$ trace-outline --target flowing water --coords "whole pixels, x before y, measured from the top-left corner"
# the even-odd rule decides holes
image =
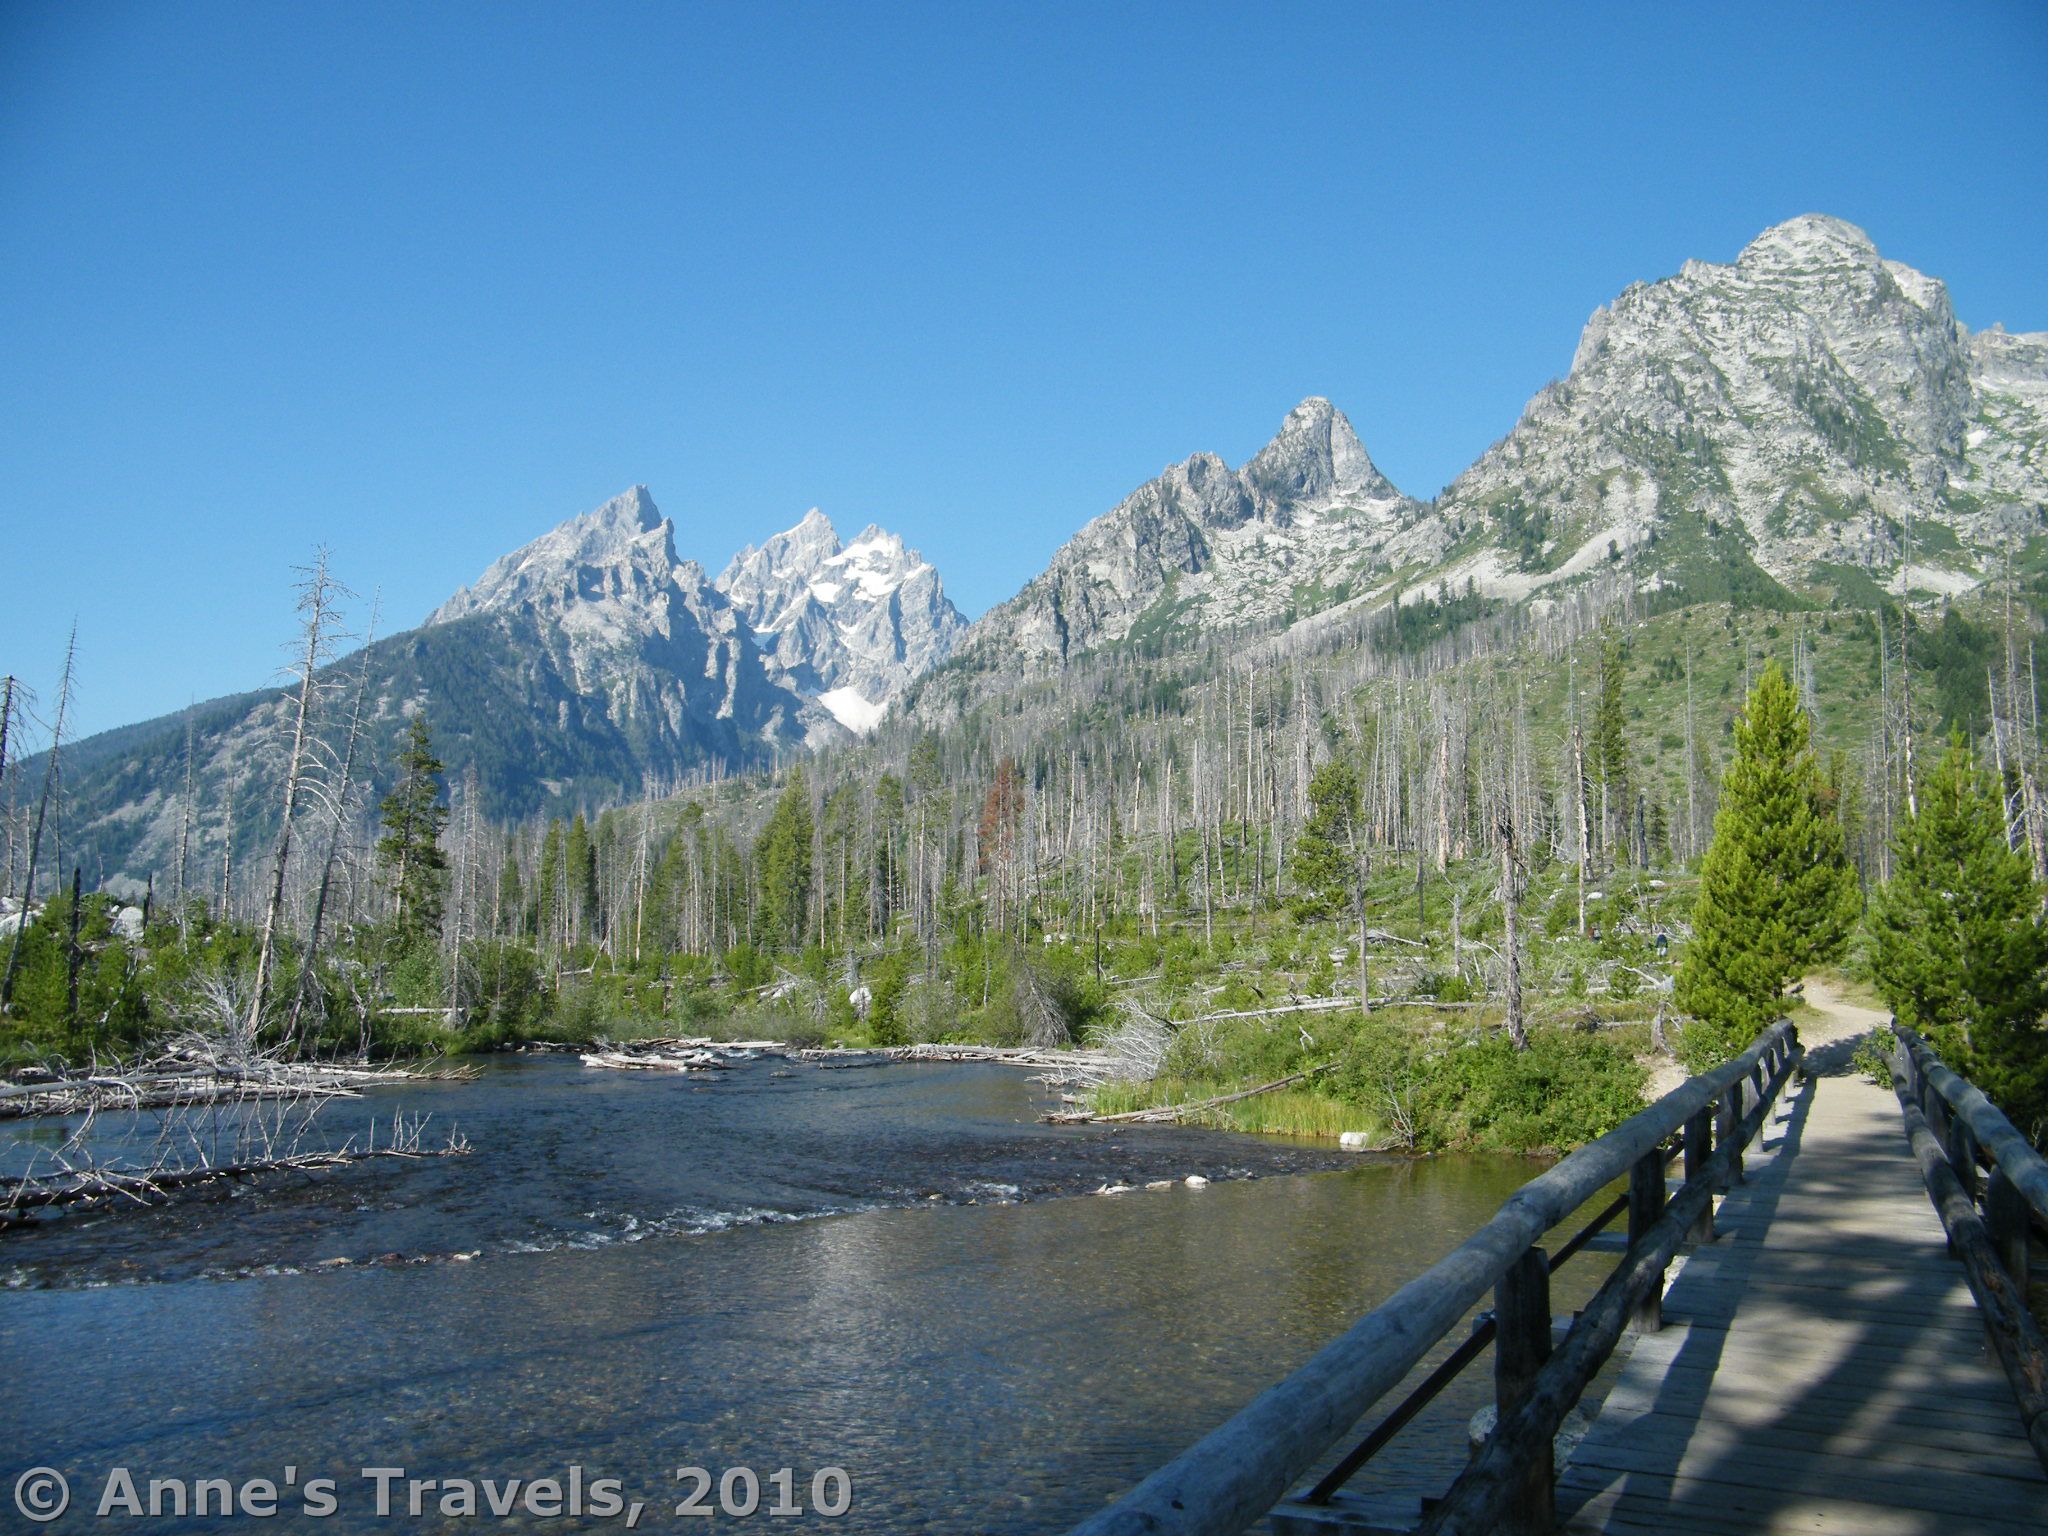
[[[858,1531],[1060,1531],[1217,1423],[1472,1231],[1532,1170],[1517,1160],[1348,1158],[1322,1147],[1175,1128],[1053,1128],[1036,1123],[1045,1095],[1013,1069],[983,1064],[826,1069],[759,1063],[714,1076],[609,1073],[545,1056],[494,1062],[475,1084],[422,1084],[328,1106],[321,1130],[335,1138],[402,1107],[467,1135],[469,1156],[294,1176],[150,1210],[57,1220],[0,1238],[0,1342],[12,1377],[0,1401],[0,1475],[43,1463],[69,1476],[77,1502],[55,1529],[88,1529],[112,1468],[149,1478],[293,1479],[273,1525],[328,1530],[624,1529],[624,1517],[449,1516],[432,1490],[412,1517],[402,1482],[385,1517],[364,1467],[404,1468],[408,1479],[612,1478],[645,1506],[640,1529],[746,1526],[740,1518],[677,1516],[675,1468],[753,1469],[764,1487],[756,1522]],[[1484,1395],[1479,1370],[1400,1461],[1406,1473],[1441,1480],[1461,1452],[1456,1424]],[[297,1488],[334,1478],[334,1515],[308,1521]],[[852,1508],[834,1520],[813,1510],[839,1492],[826,1467],[845,1469]],[[126,1522],[152,1531],[221,1528],[190,1516]],[[771,1516],[780,1468],[805,1516]],[[742,1507],[748,1483],[738,1474],[703,1503]],[[1200,1173],[1211,1187],[1143,1190],[1145,1182]],[[1112,1181],[1141,1186],[1115,1198],[1087,1194]]]

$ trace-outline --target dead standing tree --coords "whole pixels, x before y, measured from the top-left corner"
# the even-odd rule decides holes
[[[320,675],[337,639],[336,601],[350,594],[329,575],[327,550],[317,549],[312,566],[300,568],[297,609],[305,617],[292,671],[296,692],[292,712],[292,742],[286,766],[282,812],[249,1007],[251,1028],[261,1024],[276,966],[276,949],[283,916],[285,885],[297,814],[315,765],[318,750],[317,715],[323,689]]]
[[[328,839],[313,904],[298,985],[294,989],[286,1035],[289,1040],[299,1043],[309,1005],[318,1004],[318,994],[314,984],[315,966],[324,935],[325,921],[347,833],[354,823],[359,788],[356,772],[370,672],[369,649],[374,640],[380,605],[373,599],[372,614],[351,706],[348,730],[337,776],[331,786],[317,781],[310,785],[328,821]]]
[[[49,813],[60,795],[60,764],[63,733],[74,690],[74,671],[76,651],[76,626],[74,622],[67,645],[50,745],[45,766],[44,780],[30,838],[20,917],[13,935],[4,975],[0,975],[0,1009],[10,1003],[20,960],[22,940],[28,926],[30,906],[33,901],[38,860]]]

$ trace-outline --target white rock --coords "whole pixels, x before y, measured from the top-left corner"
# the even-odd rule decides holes
[[[1369,1133],[1364,1131],[1345,1131],[1339,1135],[1339,1145],[1342,1150],[1359,1152],[1371,1150],[1371,1138]]]
[[[737,554],[714,583],[748,627],[772,670],[800,691],[815,698],[856,736],[870,732],[912,680],[947,658],[967,623],[945,595],[937,571],[897,535],[871,524],[844,546],[830,521],[815,507],[795,526]]]
[[[1198,1189],[1207,1188],[1211,1181],[1205,1176],[1198,1174],[1193,1174],[1186,1177],[1183,1181],[1187,1188]]]

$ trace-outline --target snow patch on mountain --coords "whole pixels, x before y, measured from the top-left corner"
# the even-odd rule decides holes
[[[914,679],[946,658],[966,624],[945,594],[937,571],[897,535],[871,524],[843,545],[829,519],[815,507],[795,526],[737,554],[715,584],[749,626],[770,667],[799,691],[817,699],[850,729],[865,732]]]
[[[864,735],[872,731],[887,713],[887,704],[870,702],[856,688],[843,686],[818,694],[818,702],[825,706],[841,724],[858,735]]]

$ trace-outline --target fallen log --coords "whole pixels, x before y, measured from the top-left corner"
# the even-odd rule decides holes
[[[32,1212],[125,1199],[140,1204],[155,1204],[171,1192],[220,1181],[245,1179],[272,1172],[311,1171],[381,1159],[412,1160],[466,1154],[470,1148],[465,1141],[453,1140],[443,1148],[394,1147],[335,1150],[140,1172],[93,1169],[74,1170],[57,1179],[24,1178],[0,1182],[0,1226],[30,1221]]]
[[[710,1051],[696,1051],[677,1053],[609,1051],[584,1054],[580,1058],[584,1066],[609,1070],[686,1072],[695,1071],[724,1070],[731,1065],[727,1060]]]
[[[245,1064],[168,1063],[122,1072],[99,1072],[34,1082],[0,1084],[0,1117],[67,1115],[102,1109],[151,1109],[280,1098],[354,1098],[365,1087],[425,1081],[469,1081],[478,1075],[476,1067],[464,1066],[429,1071],[264,1061]]]
[[[1097,1123],[1174,1123],[1191,1114],[1219,1107],[1300,1083],[1330,1069],[1336,1063],[1326,1062],[1315,1067],[1254,1087],[1202,1100],[1102,1115],[1087,1111],[1061,1111],[1048,1113],[1040,1117],[1043,1122],[1062,1124]]]
[[[791,1053],[796,1059],[828,1066],[870,1065],[890,1061],[956,1063],[961,1062],[988,1062],[1007,1065],[1074,1069],[1101,1065],[1105,1056],[1093,1050],[1066,1050],[1032,1047],[1001,1047],[965,1044],[923,1043],[896,1047],[828,1047],[801,1049]]]

